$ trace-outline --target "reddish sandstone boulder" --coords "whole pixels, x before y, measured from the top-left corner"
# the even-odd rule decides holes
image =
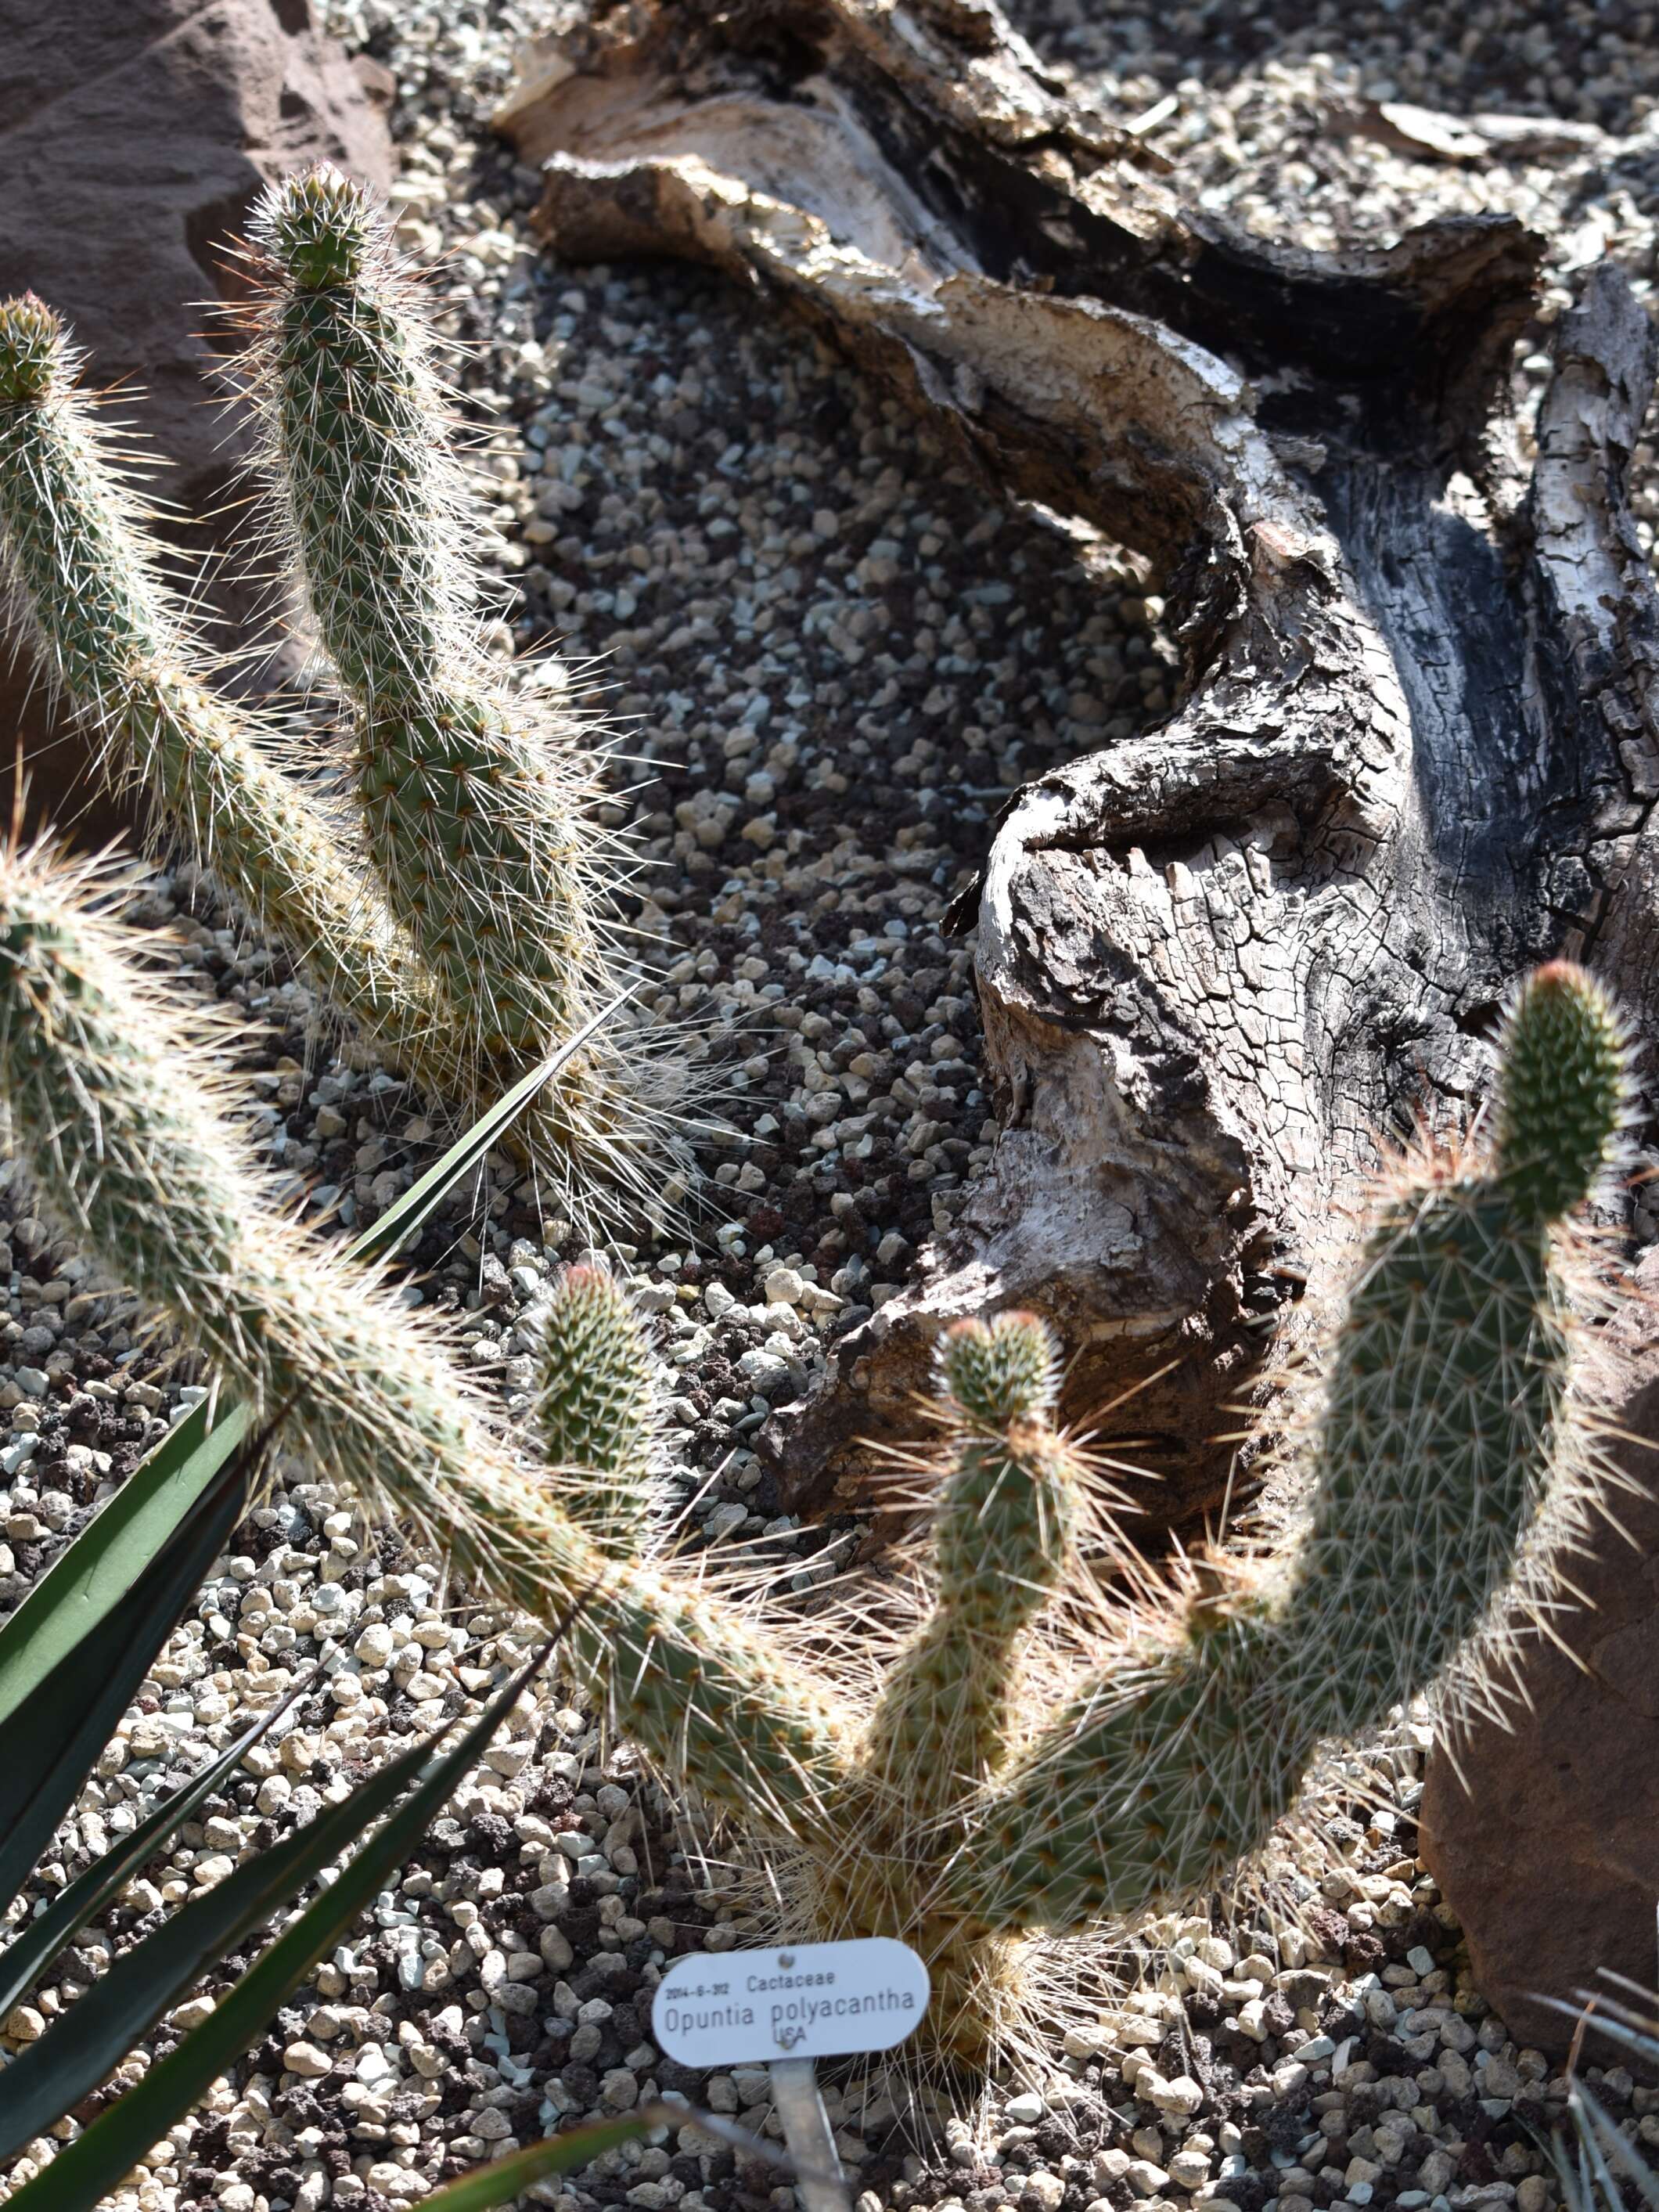
[[[222,296],[228,284],[215,251],[241,223],[264,181],[325,156],[381,188],[392,166],[385,117],[388,86],[353,63],[317,29],[305,0],[82,0],[70,11],[40,7],[38,0],[0,0],[0,296],[32,288],[69,319],[91,356],[95,381],[133,387],[118,412],[166,462],[156,489],[197,517],[223,503],[246,443],[211,401],[206,377],[214,360],[203,302]],[[15,731],[25,738],[34,814],[64,820],[84,808],[79,835],[106,835],[120,817],[98,799],[82,742],[47,718],[27,651],[8,669],[0,654],[0,766],[7,818]],[[229,542],[227,521],[176,532],[193,551],[219,550]],[[250,595],[222,580],[214,592],[217,611],[239,621],[250,611]]]

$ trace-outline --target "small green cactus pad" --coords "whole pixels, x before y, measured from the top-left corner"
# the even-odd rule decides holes
[[[309,292],[356,281],[375,245],[375,225],[362,191],[336,170],[325,166],[284,181],[271,198],[268,214],[270,245],[298,289]]]
[[[1629,1110],[1630,1041],[1622,1018],[1604,989],[1583,969],[1563,960],[1539,969],[1517,989],[1505,1018],[1499,1049],[1501,1067],[1493,1164],[1519,1205],[1528,1206],[1541,1222],[1559,1219],[1589,1197],[1614,1158]]]
[[[55,387],[73,383],[76,367],[66,332],[58,316],[33,293],[0,302],[0,404],[42,399]]]
[[[634,1551],[650,1520],[660,1424],[656,1365],[643,1325],[623,1286],[605,1268],[589,1265],[567,1268],[557,1280],[545,1313],[539,1359],[538,1421],[544,1458],[550,1468],[566,1471],[560,1492],[567,1510],[609,1548]]]
[[[988,1324],[976,1320],[954,1323],[943,1338],[939,1354],[939,1374],[945,1393],[969,1419],[992,1429],[1048,1411],[1058,1397],[1059,1364],[1056,1340],[1047,1322],[1024,1311],[1011,1311],[995,1316]]]

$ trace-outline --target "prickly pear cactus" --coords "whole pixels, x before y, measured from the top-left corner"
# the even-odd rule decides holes
[[[1169,1622],[1164,1640],[1098,1668],[984,1802],[951,1883],[962,1908],[998,1928],[1024,1927],[1135,1910],[1149,1896],[1201,1887],[1257,1843],[1289,1803],[1320,1738],[1360,1732],[1439,1678],[1462,1648],[1494,1650],[1518,1603],[1547,1584],[1595,1489],[1596,1455],[1573,1401],[1573,1331],[1555,1234],[1614,1160],[1631,1098],[1628,1042],[1615,1009],[1583,970],[1560,963],[1537,971],[1514,996],[1500,1037],[1493,1150],[1428,1182],[1404,1175],[1363,1244],[1297,1453],[1312,1493],[1305,1533],[1271,1569],[1228,1597],[1202,1596]]]
[[[111,778],[145,791],[159,837],[180,842],[249,915],[282,936],[333,1009],[362,1025],[398,1065],[472,1117],[601,1014],[606,1018],[518,1127],[556,1206],[580,1217],[619,1217],[690,1174],[690,1150],[673,1109],[682,1083],[672,1047],[622,1008],[629,967],[611,945],[611,901],[627,856],[595,820],[591,731],[542,691],[520,690],[479,648],[477,530],[416,286],[400,266],[382,218],[358,189],[326,167],[273,189],[258,211],[243,390],[265,426],[266,476],[298,588],[354,714],[356,818],[337,820],[298,775],[298,750],[276,720],[216,696],[161,556],[60,323],[32,296],[0,303],[0,549],[46,673],[99,739]]]
[[[654,1438],[637,1321],[605,1278],[568,1279],[549,1323],[540,1423],[556,1465],[526,1471],[431,1326],[273,1212],[222,1110],[210,1070],[216,1037],[137,969],[95,890],[34,854],[0,860],[0,1093],[43,1208],[261,1407],[289,1403],[293,1435],[324,1470],[450,1550],[459,1569],[491,1595],[551,1620],[577,1603],[573,1653],[662,1769],[725,1810],[770,1867],[793,1935],[898,1934],[929,1960],[934,2048],[974,2069],[1040,2037],[1047,1940],[1203,1888],[1267,1839],[1325,1736],[1352,1733],[1498,1649],[1515,1613],[1543,1595],[1595,1490],[1565,1273],[1569,1218],[1615,1160],[1631,1092],[1619,1017],[1588,975],[1558,963],[1516,992],[1501,1036],[1494,1139],[1486,1153],[1401,1167],[1355,1263],[1289,1457],[1308,1498],[1304,1524],[1275,1559],[1249,1571],[1219,1555],[1127,1625],[1091,1621],[1075,1567],[1095,1475],[1087,1455],[1053,1424],[1056,1350],[1043,1323],[1019,1314],[956,1331],[943,1344],[935,1555],[914,1626],[873,1680],[859,1612],[756,1623],[690,1570],[642,1562],[615,1505],[647,1476]]]
[[[384,220],[356,185],[325,167],[270,189],[254,214],[256,289],[249,311],[248,392],[265,426],[265,471],[317,634],[354,708],[356,764],[367,850],[386,901],[459,1011],[480,1089],[495,1092],[615,994],[603,933],[611,853],[592,819],[593,784],[573,715],[509,690],[479,649],[475,503],[455,455],[418,289],[402,267]],[[606,1098],[626,1089],[601,1043],[562,1084],[562,1119],[591,1151],[623,1133]]]

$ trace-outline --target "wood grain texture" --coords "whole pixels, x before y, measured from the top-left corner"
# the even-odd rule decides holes
[[[1611,264],[1592,272],[1568,318],[1531,467],[1509,422],[1509,365],[1534,301],[1540,241],[1504,216],[1434,222],[1385,250],[1321,254],[1261,241],[1182,204],[1176,179],[1128,133],[1070,103],[990,0],[793,0],[762,6],[642,0],[542,51],[499,121],[545,178],[540,228],[566,256],[668,253],[702,259],[806,320],[928,417],[999,489],[1097,526],[1153,563],[1183,661],[1177,708],[1161,725],[1040,777],[1014,798],[967,908],[1000,1136],[957,1223],[926,1250],[917,1280],[839,1345],[818,1392],[775,1419],[765,1439],[793,1509],[820,1508],[868,1483],[864,1440],[911,1437],[937,1334],[957,1317],[1026,1304],[1054,1321],[1072,1362],[1067,1407],[1091,1413],[1160,1480],[1146,1510],[1172,1522],[1214,1510],[1236,1471],[1231,1432],[1301,1287],[1329,1270],[1382,1134],[1463,1121],[1479,1102],[1494,1008],[1519,971],[1564,948],[1595,960],[1648,1016],[1653,1012],[1656,602],[1624,500],[1624,472],[1655,374],[1649,321]]]

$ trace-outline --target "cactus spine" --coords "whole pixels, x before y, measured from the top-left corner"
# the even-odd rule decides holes
[[[186,1015],[123,952],[119,933],[97,909],[91,873],[70,874],[37,853],[0,862],[0,1068],[13,1139],[62,1232],[166,1314],[179,1334],[259,1407],[291,1405],[290,1432],[320,1467],[384,1513],[446,1545],[470,1578],[502,1601],[548,1619],[584,1600],[572,1644],[586,1665],[610,1679],[628,1724],[671,1770],[692,1770],[721,1802],[763,1805],[787,1833],[842,1761],[846,1725],[827,1689],[788,1664],[718,1600],[602,1553],[536,1479],[519,1468],[486,1408],[447,1357],[441,1337],[394,1306],[374,1279],[321,1249],[265,1201],[242,1140],[222,1112],[214,1030],[194,1008]]]
[[[1559,963],[1538,971],[1515,996],[1500,1038],[1496,1144],[1485,1166],[1401,1191],[1372,1228],[1350,1286],[1304,1448],[1314,1494],[1305,1534],[1258,1589],[1197,1598],[1163,1647],[1098,1668],[982,1805],[951,1884],[960,1909],[997,1928],[1030,1927],[1135,1910],[1149,1895],[1201,1886],[1259,1839],[1289,1804],[1319,1739],[1362,1731],[1441,1676],[1461,1649],[1499,1629],[1506,1597],[1540,1583],[1583,1514],[1595,1470],[1572,1416],[1571,1322],[1552,1235],[1589,1196],[1613,1157],[1629,1108],[1628,1048],[1619,1018],[1599,987],[1580,969]]]
[[[249,327],[247,392],[261,416],[285,544],[356,719],[358,817],[348,830],[285,766],[276,729],[216,696],[196,672],[199,656],[109,440],[76,381],[80,364],[58,319],[30,296],[0,304],[0,544],[47,672],[101,742],[112,776],[143,786],[157,817],[256,918],[278,932],[328,999],[430,1090],[476,1114],[619,995],[607,933],[619,845],[592,820],[593,785],[574,717],[521,699],[477,647],[466,480],[452,448],[425,324],[380,218],[355,186],[325,168],[266,196]],[[659,1199],[688,1163],[667,1108],[681,1079],[659,1042],[612,1021],[518,1125],[526,1148],[575,1215],[619,1214],[629,1198]]]
[[[1062,1591],[1082,1510],[1085,1463],[1050,1419],[1054,1349],[1042,1324],[1018,1315],[954,1333],[941,1352],[949,1424],[933,1601],[878,1692],[826,1662],[796,1656],[784,1622],[769,1636],[682,1571],[644,1565],[593,1504],[565,1510],[581,1470],[527,1473],[448,1360],[441,1336],[270,1212],[200,1069],[213,1038],[183,1028],[160,987],[136,974],[86,889],[32,854],[0,863],[0,1086],[44,1206],[260,1404],[293,1399],[295,1437],[325,1469],[438,1540],[484,1590],[544,1615],[585,1595],[574,1647],[626,1729],[784,1858],[796,1934],[899,1933],[928,1957],[936,1991],[929,2034],[949,2057],[981,2065],[1030,2013],[1035,1931],[1071,1931],[1191,1892],[1265,1841],[1324,1736],[1364,1729],[1492,1639],[1519,1602],[1548,1591],[1553,1563],[1593,1498],[1595,1468],[1577,1407],[1560,1229],[1614,1157],[1629,1094],[1619,1019],[1590,979],[1566,965],[1541,969],[1516,994],[1504,1026],[1491,1155],[1402,1173],[1355,1266],[1307,1426],[1291,1448],[1312,1490],[1304,1529],[1255,1577],[1216,1560],[1147,1628],[1085,1649]],[[632,1313],[580,1279],[549,1338],[548,1368],[602,1340],[610,1379],[594,1397],[550,1371],[544,1434],[606,1463],[592,1480],[602,1509],[644,1458]]]
[[[1015,1313],[953,1327],[942,1348],[939,1368],[945,1408],[954,1419],[951,1469],[943,1486],[934,1531],[937,1590],[933,1612],[898,1661],[878,1702],[864,1751],[868,1779],[902,1801],[907,1822],[946,1813],[1005,1764],[1015,1722],[1014,1692],[1022,1637],[1054,1594],[1072,1559],[1084,1488],[1075,1459],[1047,1419],[1056,1394],[1056,1349],[1046,1325],[1033,1316]]]

